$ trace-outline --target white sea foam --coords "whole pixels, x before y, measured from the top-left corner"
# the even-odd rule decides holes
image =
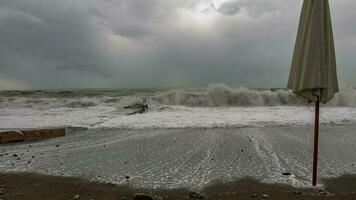
[[[85,108],[58,108],[46,110],[45,111],[31,108],[7,109],[0,109],[0,128],[4,129],[11,128],[24,128],[47,127],[59,126],[72,127],[99,128],[139,129],[151,128],[213,128],[246,127],[280,125],[304,125],[313,124],[313,113],[311,108],[291,106],[257,107],[197,107],[197,108],[178,106],[167,106],[161,111],[150,111],[144,114],[126,115],[124,110],[113,107],[94,106]],[[356,122],[356,108],[342,107],[325,107],[321,109],[321,123],[332,124],[348,124]]]

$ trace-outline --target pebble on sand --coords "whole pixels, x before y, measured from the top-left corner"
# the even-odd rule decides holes
[[[190,191],[188,195],[188,198],[197,199],[204,199],[203,195],[200,194],[196,192]]]
[[[263,194],[262,197],[263,198],[267,198],[270,197],[266,194]]]
[[[140,193],[135,193],[133,197],[134,200],[153,200],[153,197],[151,195]]]
[[[5,193],[5,189],[4,188],[0,188],[0,195],[6,194]]]

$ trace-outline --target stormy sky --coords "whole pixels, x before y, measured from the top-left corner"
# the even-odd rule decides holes
[[[44,0],[0,0],[0,89],[110,88],[177,87],[203,86],[212,83],[224,83],[235,86],[262,87],[285,87],[288,76],[300,12],[302,0]],[[355,54],[356,50],[356,0],[333,0],[331,3],[340,86],[356,86],[356,58]]]

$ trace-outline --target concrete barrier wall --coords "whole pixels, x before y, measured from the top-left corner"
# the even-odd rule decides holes
[[[31,141],[45,139],[56,137],[66,136],[65,135],[65,128],[49,128],[47,129],[34,129],[14,130],[0,131],[0,143],[16,142],[27,141]]]

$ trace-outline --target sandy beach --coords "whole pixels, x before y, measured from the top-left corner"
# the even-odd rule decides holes
[[[155,199],[179,200],[186,199],[200,199],[188,196],[192,191],[185,189],[157,190],[151,189],[141,189],[124,186],[94,182],[90,182],[82,179],[60,177],[23,173],[14,173],[10,174],[0,174],[0,189],[2,192],[0,198],[8,200],[43,200],[47,199],[56,200],[78,199],[87,200],[106,200],[131,199],[135,193],[143,193],[151,195]],[[325,188],[321,189],[301,188],[297,188],[286,185],[274,184],[264,184],[252,179],[246,178],[231,182],[216,182],[211,184],[198,192],[203,196],[203,199],[216,200],[225,200],[227,199],[234,200],[266,199],[283,200],[287,199],[294,200],[352,200],[356,199],[356,176],[346,175],[338,178],[324,180],[325,184]]]
[[[215,181],[233,181],[250,176],[265,183],[287,184],[296,187],[310,187],[312,126],[274,126],[272,127],[256,127],[221,129],[165,129],[121,130],[116,129],[98,130],[75,129],[69,130],[66,136],[42,141],[4,144],[0,146],[0,172],[5,173],[24,172],[37,173],[48,175],[83,178],[87,180],[113,184],[128,185],[136,188],[165,189],[187,188],[198,191]],[[345,174],[356,174],[355,140],[354,125],[324,125],[321,130],[319,170],[319,186],[324,187],[322,179],[339,177]]]

